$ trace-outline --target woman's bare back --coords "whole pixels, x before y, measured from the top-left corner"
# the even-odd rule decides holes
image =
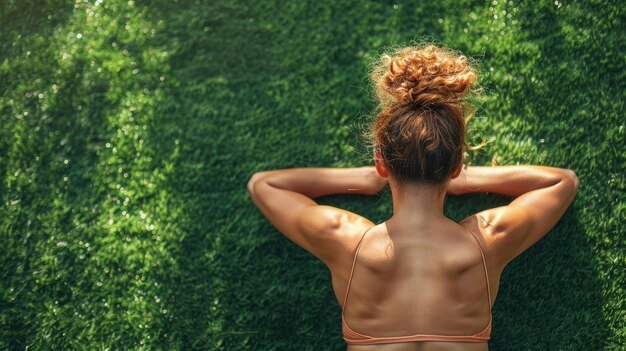
[[[490,299],[480,247],[474,235],[458,224],[445,217],[425,224],[385,222],[370,229],[362,237],[344,310],[345,323],[355,332],[376,337],[395,337],[418,334],[437,335],[473,335],[482,331],[490,325],[490,304],[496,296],[493,286]],[[422,341],[371,345],[350,345],[349,350],[367,350],[374,346],[378,350],[449,350],[453,347],[459,350],[486,350],[486,343],[450,342],[434,342]],[[339,301],[343,304],[350,273],[335,291]],[[497,284],[498,278],[490,275],[490,285]]]

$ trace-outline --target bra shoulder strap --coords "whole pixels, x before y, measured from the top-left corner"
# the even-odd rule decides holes
[[[344,309],[346,304],[347,299],[351,283],[356,262],[358,254],[359,251],[363,242],[365,235],[369,230],[373,228],[374,227],[370,227],[364,232],[357,246],[353,259],[353,261],[347,286],[342,306],[342,309]]]
[[[491,306],[492,302],[491,295],[489,279],[488,271],[484,252],[481,243],[480,245],[480,241],[472,231],[470,231],[471,234],[477,242],[481,255],[484,269],[488,295],[490,314],[491,312]]]

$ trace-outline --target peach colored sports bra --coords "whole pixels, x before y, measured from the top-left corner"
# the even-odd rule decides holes
[[[491,296],[487,268],[484,253],[479,241],[472,232],[472,235],[478,244],[483,262],[487,287],[489,307],[489,322],[483,330],[473,335],[440,335],[420,334],[391,337],[376,337],[359,333],[351,329],[346,323],[344,313],[351,282],[358,253],[366,233],[373,227],[366,230],[359,242],[355,253],[350,275],[346,292],[342,306],[342,326],[343,338],[347,344],[363,345],[368,344],[377,344],[405,342],[426,341],[441,341],[464,342],[485,342],[490,339],[492,324]]]

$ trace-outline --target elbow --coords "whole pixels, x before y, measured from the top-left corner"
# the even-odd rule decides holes
[[[247,186],[248,193],[253,197],[254,197],[254,189],[256,184],[264,177],[269,173],[265,171],[263,172],[258,172],[253,174],[248,181]]]
[[[247,188],[248,192],[252,197],[254,194],[254,188],[256,183],[259,179],[259,173],[254,173],[250,178],[247,183]]]
[[[575,193],[576,193],[578,189],[579,185],[579,180],[576,174],[573,170],[569,169],[565,169],[564,172],[564,181],[571,185],[574,194]]]

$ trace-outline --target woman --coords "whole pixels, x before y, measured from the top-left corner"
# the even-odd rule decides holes
[[[301,168],[267,171],[254,174],[247,185],[253,201],[274,226],[291,240],[324,262],[331,271],[333,289],[342,308],[342,331],[349,350],[437,351],[442,350],[487,350],[492,326],[491,307],[497,295],[501,272],[509,262],[540,239],[555,225],[574,199],[579,181],[571,169],[527,165],[511,166],[463,167],[465,149],[470,148],[465,141],[466,123],[473,117],[471,107],[463,101],[476,79],[475,70],[463,55],[431,44],[402,48],[383,56],[373,68],[372,77],[380,106],[371,132],[375,146],[373,167],[342,168]],[[393,216],[379,225],[357,214],[338,208],[318,204],[312,199],[329,194],[376,194],[388,184],[392,192]],[[503,194],[513,198],[509,205],[481,211],[456,223],[443,214],[445,193],[457,195],[471,192],[490,192]]]

